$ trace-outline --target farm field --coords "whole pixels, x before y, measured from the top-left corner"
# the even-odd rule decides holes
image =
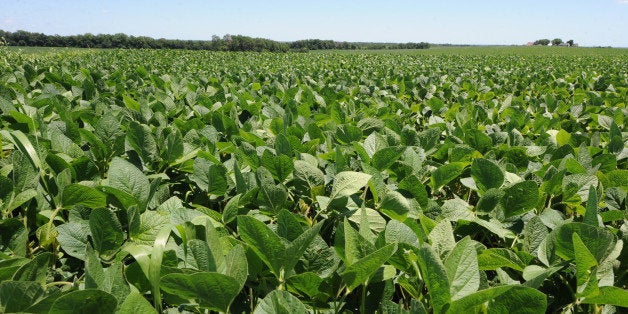
[[[442,47],[413,51],[333,51],[302,53],[250,53],[162,50],[17,49],[0,46],[0,312],[57,313],[212,313],[463,313],[622,312],[628,308],[628,213],[625,205],[628,186],[628,49],[541,47]]]

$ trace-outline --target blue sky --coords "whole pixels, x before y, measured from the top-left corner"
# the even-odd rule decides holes
[[[0,29],[8,31],[22,30],[63,35],[90,33],[125,33],[129,35],[176,39],[210,39],[212,35],[237,34],[286,41],[311,38],[332,39],[340,41],[419,42],[466,44],[521,44],[541,38],[552,38],[572,39],[584,46],[609,46],[628,47],[628,0],[391,0],[385,1],[359,0],[277,1],[225,0],[221,1],[213,0],[162,1],[158,0],[112,0],[108,1],[80,0],[0,0]]]

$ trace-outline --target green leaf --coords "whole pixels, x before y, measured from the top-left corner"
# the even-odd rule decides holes
[[[542,267],[537,265],[529,265],[523,270],[522,277],[527,281],[523,285],[533,288],[538,289],[542,285],[545,280],[558,271],[563,268],[559,266],[555,266],[547,268]]]
[[[599,288],[599,294],[583,298],[580,302],[584,304],[606,304],[619,307],[628,308],[628,290],[617,287],[611,286],[605,286]]]
[[[454,248],[456,244],[454,236],[453,229],[449,220],[444,219],[439,222],[431,231],[428,236],[428,238],[430,241],[434,250],[439,256],[444,257]]]
[[[38,299],[44,295],[44,290],[42,284],[34,281],[4,281],[0,283],[0,312],[7,313],[25,312],[27,308],[33,304]]]
[[[546,238],[549,233],[546,227],[539,216],[535,216],[529,220],[527,224],[525,224],[523,233],[524,237],[524,249],[529,253],[535,255],[539,247],[541,242]]]
[[[353,194],[357,192],[367,184],[371,177],[372,176],[364,173],[349,171],[345,171],[339,173],[335,176],[330,197],[332,199],[338,198],[344,196],[348,196]]]
[[[179,274],[181,273],[168,274],[161,278],[160,286],[163,291],[197,303],[203,308],[218,311],[227,312],[231,303],[239,293],[241,289],[241,285],[235,278],[217,273],[202,272],[193,274]]]
[[[503,190],[505,193],[501,199],[501,203],[506,217],[510,217],[523,214],[533,209],[537,205],[539,194],[537,182],[531,181],[521,181]]]
[[[115,214],[110,210],[106,208],[97,208],[91,211],[89,221],[89,225],[94,245],[94,249],[99,252],[101,256],[110,256],[119,250],[125,239],[125,234],[119,221]]]
[[[2,130],[2,134],[6,137],[10,139],[13,143],[28,159],[34,168],[38,171],[43,171],[43,165],[36,149],[25,134],[21,131],[17,130],[10,131]]]
[[[188,241],[187,245],[189,252],[187,257],[191,257],[194,263],[196,268],[201,271],[212,272],[216,272],[217,268],[216,262],[212,253],[206,242],[198,239],[192,239]]]
[[[501,169],[493,162],[489,160],[482,158],[475,158],[471,167],[471,175],[480,191],[484,192],[485,191],[492,188],[500,188],[504,181],[504,175]]]
[[[598,264],[595,258],[587,248],[577,233],[573,233],[572,235],[575,259],[576,267],[576,272],[577,292],[578,296],[586,296],[598,294],[598,289],[595,268]]]
[[[247,243],[252,250],[257,254],[276,276],[279,276],[282,263],[282,257],[286,249],[286,247],[281,238],[275,233],[264,223],[250,216],[239,216],[237,221],[238,231],[243,241]]]
[[[294,169],[294,165],[292,160],[289,156],[282,154],[276,156],[268,150],[265,150],[262,155],[261,160],[261,166],[262,166],[269,170],[273,177],[280,182],[282,182],[292,173]]]
[[[85,256],[88,240],[88,236],[90,233],[89,225],[87,221],[83,221],[79,223],[75,222],[71,222],[59,225],[57,228],[58,234],[57,239],[60,245],[61,249],[71,256],[85,261]]]
[[[586,213],[585,211],[583,222],[590,225],[595,226],[599,226],[598,219],[598,202],[595,188],[592,184],[589,188],[589,194],[586,207]]]
[[[282,314],[303,313],[307,313],[307,310],[304,304],[297,298],[288,292],[283,290],[273,290],[260,301],[253,312],[253,314]]]
[[[52,260],[52,253],[48,252],[44,252],[36,256],[30,261],[19,268],[14,274],[12,278],[13,281],[32,281],[37,282],[41,284],[45,284],[46,282],[48,268]]]
[[[291,271],[295,266],[307,248],[313,240],[318,234],[324,222],[320,222],[308,229],[304,232],[297,238],[289,244],[286,248],[285,253],[283,253],[284,259],[282,263],[282,268],[286,271]]]
[[[105,279],[105,274],[100,259],[96,254],[92,247],[88,244],[87,246],[85,264],[85,289],[100,289],[102,290]]]
[[[10,201],[6,207],[5,210],[7,212],[13,211],[15,209],[23,205],[38,195],[37,191],[33,189],[28,189],[19,193],[12,199]]]
[[[136,292],[131,292],[120,306],[119,311],[121,313],[157,313],[155,309],[151,305],[140,293]]]
[[[431,298],[430,300],[434,313],[441,313],[451,301],[451,297],[449,281],[446,270],[440,259],[432,249],[431,247],[424,243],[417,251],[417,259],[420,272]]]
[[[151,129],[146,125],[140,124],[134,121],[131,121],[128,126],[128,129],[126,138],[129,144],[138,154],[142,159],[142,160],[145,165],[149,165],[156,160],[156,156],[158,151],[157,146],[155,139],[152,134]]]
[[[456,300],[475,292],[480,287],[480,277],[477,254],[475,246],[469,237],[466,237],[459,241],[445,260],[444,264],[450,281],[451,300]]]
[[[374,245],[351,226],[346,218],[343,225],[344,237],[342,237],[342,241],[344,241],[343,251],[339,255],[344,258],[347,265],[352,265],[357,261],[372,253],[375,249]],[[336,237],[336,242],[340,242],[340,228]],[[336,245],[336,250],[340,249],[341,245]]]
[[[271,212],[276,213],[281,210],[288,197],[288,193],[283,185],[275,185],[272,175],[267,169],[263,167],[259,167],[256,172],[256,176],[258,183],[259,189],[258,199],[260,199],[261,204]]]
[[[551,232],[547,238],[547,249],[552,252],[557,256],[565,260],[573,260],[575,257],[572,234],[577,233],[585,246],[598,262],[602,262],[613,250],[617,241],[617,237],[610,231],[606,229],[585,224],[573,222],[564,224]]]
[[[127,161],[118,157],[114,157],[110,164],[108,174],[108,185],[114,188],[133,196],[138,205],[140,212],[144,211],[149,200],[150,192],[150,184],[148,179],[142,171]]]
[[[347,289],[352,290],[364,283],[393,255],[397,248],[396,243],[391,243],[375,251],[356,261],[345,269],[345,270],[341,275],[347,286]]]
[[[372,166],[381,171],[389,168],[394,162],[398,160],[403,153],[407,147],[398,146],[389,147],[383,148],[375,152],[372,157]]]
[[[482,251],[478,256],[479,266],[481,270],[494,270],[498,268],[504,267],[508,267],[518,271],[523,271],[526,265],[521,260],[514,252],[508,249],[504,248],[490,248]]]
[[[16,256],[26,256],[27,250],[27,246],[29,235],[29,230],[25,227],[24,222],[15,218],[8,218],[6,219],[0,220],[0,245],[4,246],[5,250],[12,252]]]
[[[70,184],[63,189],[62,198],[62,203],[65,207],[77,205],[81,205],[90,208],[94,208],[103,207],[107,206],[106,197],[104,194],[93,188],[79,184]]]
[[[288,285],[311,298],[313,298],[322,293],[319,288],[323,282],[323,278],[315,273],[311,272],[305,272],[289,277],[287,280]]]
[[[488,313],[545,313],[547,306],[547,300],[545,294],[535,289],[528,287],[513,285],[506,285],[482,290],[462,298],[453,302],[446,313],[460,313],[474,311],[478,307],[487,304],[484,310]]]
[[[169,164],[174,164],[179,158],[183,156],[184,150],[183,139],[180,131],[176,128],[172,128],[172,130],[166,137],[165,142],[162,149],[162,158]]]
[[[117,306],[117,301],[114,296],[101,290],[80,290],[71,292],[63,295],[54,301],[48,313],[53,314],[62,314],[85,313],[104,314],[113,313]]]
[[[453,162],[439,167],[432,173],[431,180],[432,186],[435,191],[439,189],[462,174],[467,164],[462,162]]]
[[[139,216],[139,224],[133,228],[129,230],[129,240],[141,244],[152,245],[156,238],[160,230],[161,230],[169,224],[168,217],[161,214],[157,212],[147,210]]]
[[[199,187],[202,190],[211,195],[224,195],[226,192],[228,187],[227,174],[227,169],[221,164],[216,164],[201,158],[197,158],[194,162],[194,173],[191,178]]]
[[[224,258],[224,260],[219,266],[218,272],[223,274],[235,278],[240,284],[241,289],[247,280],[248,274],[248,265],[247,261],[245,248],[241,245],[235,245]]]
[[[403,195],[396,191],[390,191],[385,194],[380,205],[379,210],[391,218],[399,221],[403,221],[406,219],[407,215],[412,209],[407,199]]]

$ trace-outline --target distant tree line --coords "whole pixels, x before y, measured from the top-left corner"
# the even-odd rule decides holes
[[[573,39],[568,40],[567,42],[563,42],[563,40],[559,38],[556,38],[552,40],[546,39],[541,39],[537,40],[532,44],[535,45],[547,46],[551,43],[553,47],[554,46],[574,46],[578,44],[575,44]]]
[[[397,44],[377,43],[359,43],[339,42],[331,40],[310,39],[291,42],[282,42],[261,38],[255,38],[239,35],[226,35],[222,37],[214,35],[211,40],[200,40],[156,39],[144,36],[130,36],[122,33],[114,34],[99,34],[95,35],[90,33],[79,35],[63,36],[23,31],[9,32],[0,30],[0,38],[4,38],[8,46],[70,47],[89,48],[169,49],[205,50],[222,51],[261,51],[277,52],[337,49],[345,50],[360,49],[424,49],[429,48],[429,43],[401,43]]]

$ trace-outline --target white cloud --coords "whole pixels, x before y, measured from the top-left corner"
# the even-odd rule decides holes
[[[10,18],[7,18],[3,20],[2,23],[4,25],[9,25],[13,24],[14,20]]]
[[[623,4],[628,4],[628,0],[617,0],[618,3]]]

